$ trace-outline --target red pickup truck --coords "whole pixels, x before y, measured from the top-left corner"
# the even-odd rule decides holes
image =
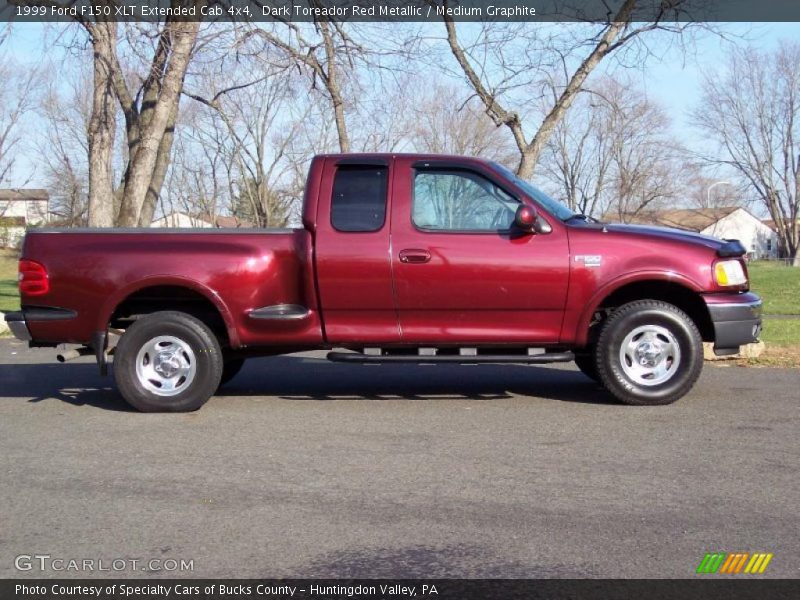
[[[737,352],[740,345],[756,341],[761,327],[761,299],[750,291],[742,244],[671,229],[598,223],[563,206],[500,165],[481,159],[432,155],[318,155],[310,165],[300,228],[275,230],[83,229],[29,231],[18,268],[22,310],[5,316],[14,334],[34,346],[83,345],[58,357],[63,360],[83,354],[94,354],[104,374],[110,353],[118,389],[129,403],[142,411],[187,411],[199,408],[252,357],[324,348],[332,361],[370,363],[543,363],[572,361],[623,403],[642,405],[669,404],[686,394],[697,380],[703,364],[702,341],[711,341],[718,355]],[[116,345],[108,344],[111,336],[122,335]]]

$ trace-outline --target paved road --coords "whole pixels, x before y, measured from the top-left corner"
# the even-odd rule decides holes
[[[88,359],[65,365],[54,363],[52,350],[29,350],[17,341],[0,341],[0,577],[43,574],[15,572],[14,556],[39,553],[67,559],[193,559],[193,576],[292,577],[690,577],[707,550],[775,552],[768,576],[800,577],[798,438],[799,370],[707,366],[693,394],[670,407],[635,408],[618,405],[575,369],[514,366],[424,367],[332,365],[313,354],[250,361],[228,388],[196,414],[147,416],[130,411]],[[45,576],[81,574],[45,572]]]

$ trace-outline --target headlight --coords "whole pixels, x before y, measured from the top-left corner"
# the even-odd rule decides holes
[[[714,268],[714,274],[717,284],[721,286],[739,286],[747,283],[747,278],[741,263],[737,260],[718,261]]]

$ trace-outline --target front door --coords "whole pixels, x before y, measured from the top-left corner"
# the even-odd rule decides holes
[[[466,169],[444,163],[419,163],[410,157],[395,160],[393,184],[392,255],[396,300],[403,343],[440,343],[444,341],[456,343],[551,343],[559,339],[568,285],[569,252],[566,229],[550,215],[542,215],[552,224],[552,233],[532,234],[515,231],[512,226],[516,209],[522,199],[514,194],[488,169]]]

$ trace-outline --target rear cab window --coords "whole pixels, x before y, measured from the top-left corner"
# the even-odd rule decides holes
[[[341,232],[374,232],[382,229],[385,222],[386,212],[388,180],[388,167],[383,165],[339,165],[334,179],[331,202],[331,223],[334,229]]]

